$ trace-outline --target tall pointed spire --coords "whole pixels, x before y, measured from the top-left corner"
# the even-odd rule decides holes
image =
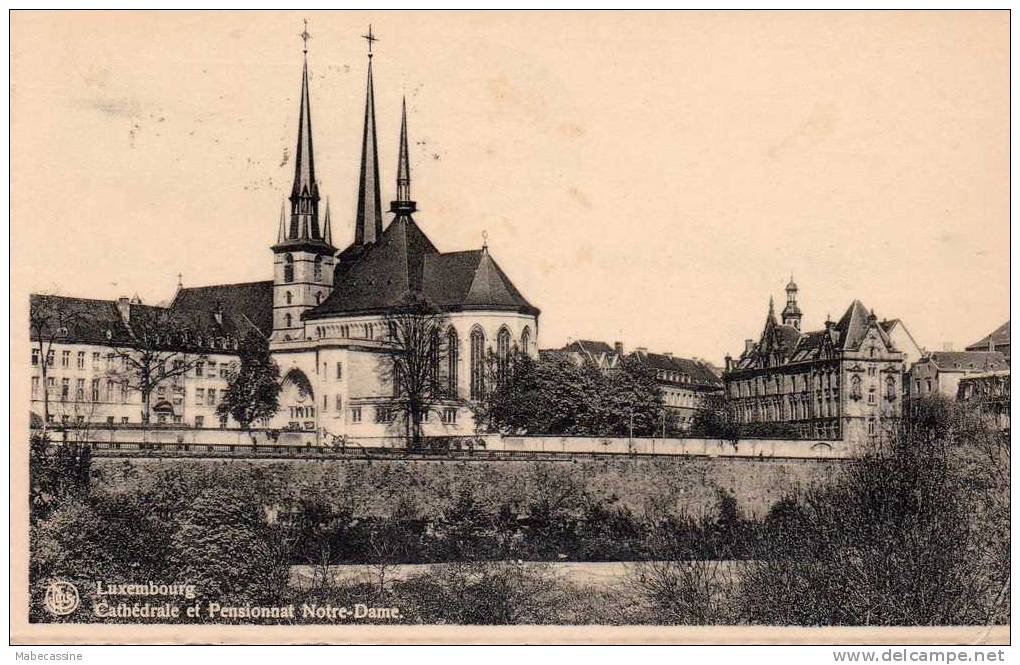
[[[279,220],[279,226],[277,244],[285,242],[287,237],[286,233],[285,216],[285,205],[283,201],[281,201],[281,204]]]
[[[398,214],[409,214],[416,211],[416,203],[411,199],[410,188],[410,174],[406,110],[406,98],[402,104],[402,111],[397,179],[396,200],[391,203],[391,211]]]
[[[331,223],[330,212],[329,199],[327,198],[325,214],[324,224],[323,239],[326,244],[332,245]]]
[[[361,163],[355,238],[356,244],[367,244],[376,242],[382,233],[381,199],[379,186],[378,157],[375,120],[372,66],[372,43],[377,40],[374,36],[369,25],[369,32],[365,37],[369,43],[367,86]]]
[[[319,191],[315,175],[312,127],[310,109],[307,48],[310,37],[305,20],[304,29],[300,36],[303,41],[303,65],[299,112],[298,136],[295,154],[295,173],[292,191],[289,198],[291,205],[290,223],[283,241],[322,241],[318,220]]]

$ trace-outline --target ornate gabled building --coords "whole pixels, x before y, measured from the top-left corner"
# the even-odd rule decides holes
[[[778,323],[772,300],[758,341],[747,340],[742,354],[735,359],[727,355],[724,376],[726,391],[740,422],[747,424],[764,424],[762,429],[791,430],[805,437],[861,442],[876,439],[895,430],[900,417],[905,354],[896,346],[886,329],[893,327],[887,322],[881,322],[856,299],[837,322],[827,320],[824,329],[806,332],[800,330],[801,313],[796,301],[797,287],[792,280],[787,287],[788,301],[783,313],[783,323]]]
[[[425,419],[424,434],[462,434],[474,432],[468,402],[484,394],[486,354],[507,355],[515,348],[537,354],[539,311],[520,293],[485,246],[477,250],[441,253],[414,219],[417,207],[412,198],[406,103],[402,109],[395,197],[390,207],[392,220],[385,228],[381,203],[371,45],[375,38],[370,35],[360,170],[352,242],[340,251],[336,245],[329,203],[324,206],[315,168],[307,48],[304,52],[293,185],[280,218],[273,254],[273,280],[248,283],[180,288],[166,310],[192,317],[191,338],[224,342],[202,352],[214,351],[216,365],[236,361],[238,340],[252,330],[265,337],[282,374],[281,408],[270,426],[353,436],[368,444],[403,432],[393,421],[394,388],[382,367],[393,348],[386,318],[409,298],[424,298],[441,311],[446,324],[441,372],[449,397]],[[209,427],[225,381],[213,386],[199,385],[206,375],[190,373],[172,389],[176,398],[162,402],[159,419],[199,427]],[[96,330],[62,337],[59,346],[130,344],[128,336],[106,337],[104,330],[120,331],[127,324],[112,300],[94,302]],[[115,395],[106,402],[100,389],[90,420],[121,423],[139,422],[138,395]],[[97,361],[94,372],[81,379],[104,381],[105,365]],[[103,349],[86,351],[105,358]]]

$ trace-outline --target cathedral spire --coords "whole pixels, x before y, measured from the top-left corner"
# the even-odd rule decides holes
[[[279,220],[279,226],[277,242],[279,244],[285,242],[287,237],[286,233],[285,216],[285,203],[281,200],[281,204]]]
[[[382,233],[381,199],[379,186],[378,161],[375,120],[372,66],[372,44],[379,39],[373,36],[370,25],[369,32],[364,37],[368,42],[368,71],[362,153],[359,183],[358,204],[356,219],[355,244],[363,244],[375,243]]]
[[[411,199],[410,190],[410,176],[406,110],[406,97],[402,103],[402,111],[397,179],[397,190],[396,200],[391,203],[391,211],[398,214],[410,214],[416,210],[416,203]]]
[[[332,246],[331,222],[329,201],[327,197],[325,214],[323,238],[325,243]]]
[[[300,36],[303,41],[303,54],[304,58],[300,99],[298,135],[295,154],[295,175],[291,194],[289,198],[291,205],[290,223],[285,240],[321,240],[318,222],[318,211],[319,195],[314,166],[314,158],[310,110],[307,47],[310,37],[305,20],[304,29]]]

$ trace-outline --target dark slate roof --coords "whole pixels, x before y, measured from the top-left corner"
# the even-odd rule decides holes
[[[858,347],[866,335],[869,328],[869,313],[860,300],[855,299],[839,321],[835,324],[835,329],[838,334],[838,343],[841,349],[854,349]]]
[[[304,319],[315,319],[338,315],[383,311],[397,305],[410,293],[421,293],[432,303],[445,311],[468,310],[485,310],[518,311],[535,314],[539,312],[519,292],[485,249],[441,254],[409,215],[400,215],[386,229],[378,242],[362,250],[349,248],[340,254],[342,277],[337,278],[333,292],[322,304],[304,313]]]
[[[701,363],[691,359],[664,354],[638,351],[629,355],[650,367],[657,370],[677,371],[691,378],[689,383],[699,387],[713,389],[721,389],[723,384],[719,377],[708,367]],[[687,381],[668,381],[668,382],[687,385]]]
[[[175,309],[146,305],[136,301],[129,304],[129,323],[135,321],[134,333],[141,334],[138,321],[146,321],[144,328],[162,337],[166,328],[172,332],[158,342],[159,348],[209,352],[234,352],[233,344],[223,344],[228,341],[239,342],[253,326],[241,317],[231,316],[225,312],[218,322],[213,311],[179,308]],[[65,343],[78,343],[130,347],[134,341],[131,332],[122,319],[117,301],[31,294],[30,307],[33,312],[49,310],[55,313],[54,317],[67,332],[59,332],[57,339]],[[33,329],[30,334],[33,340],[39,337]]]
[[[273,322],[273,281],[268,281],[181,288],[168,308],[175,312],[188,312],[204,321],[203,327],[215,328],[220,327],[216,322],[215,314],[218,308],[222,311],[224,321],[223,326],[223,334],[234,332],[243,337],[244,332],[253,325],[267,338],[272,332]],[[229,330],[232,326],[236,331]]]
[[[973,370],[992,371],[1008,369],[1009,366],[1003,353],[996,351],[992,352],[986,351],[944,351],[940,352],[932,352],[927,358],[942,371],[966,371]]]
[[[980,340],[966,347],[967,350],[974,351],[987,350],[990,340],[994,343],[996,348],[1003,345],[1010,345],[1010,320],[1007,321],[991,333]]]

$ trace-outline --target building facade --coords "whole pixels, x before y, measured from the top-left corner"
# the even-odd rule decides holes
[[[504,356],[517,349],[537,355],[539,311],[519,292],[485,246],[475,250],[441,253],[413,218],[417,208],[412,198],[406,105],[402,110],[395,196],[385,226],[380,185],[371,52],[368,61],[362,149],[352,240],[343,250],[334,245],[333,222],[328,204],[320,215],[322,197],[315,169],[307,50],[302,71],[293,185],[281,216],[272,255],[272,280],[188,288],[180,285],[170,305],[161,309],[136,302],[33,296],[31,306],[75,313],[75,322],[55,336],[44,335],[52,346],[51,358],[39,357],[40,334],[33,328],[33,415],[42,419],[43,383],[47,386],[52,421],[127,424],[140,422],[141,395],[116,381],[118,350],[138,344],[131,316],[155,310],[175,325],[163,344],[188,359],[202,353],[206,360],[158,385],[150,402],[153,421],[200,427],[234,426],[215,415],[230,369],[237,366],[239,344],[248,333],[263,336],[281,372],[280,409],[269,427],[317,431],[324,437],[342,434],[367,441],[401,435],[391,369],[394,346],[391,315],[410,299],[428,302],[439,311],[444,325],[441,342],[444,351],[436,369],[447,389],[446,398],[426,415],[425,435],[473,433],[469,402],[483,395],[486,355]]]
[[[960,383],[966,376],[1007,371],[1009,367],[1004,355],[997,351],[943,351],[927,353],[910,367],[907,378],[909,400],[914,400],[936,394],[954,398],[958,395]]]
[[[880,321],[856,299],[837,322],[826,321],[824,329],[808,332],[801,331],[802,312],[796,302],[798,288],[792,279],[786,288],[787,302],[779,323],[771,299],[764,327],[757,341],[747,339],[743,353],[737,359],[727,356],[724,377],[726,393],[740,423],[783,430],[805,437],[857,442],[874,441],[896,430],[899,425],[905,356],[888,332],[893,322]]]

